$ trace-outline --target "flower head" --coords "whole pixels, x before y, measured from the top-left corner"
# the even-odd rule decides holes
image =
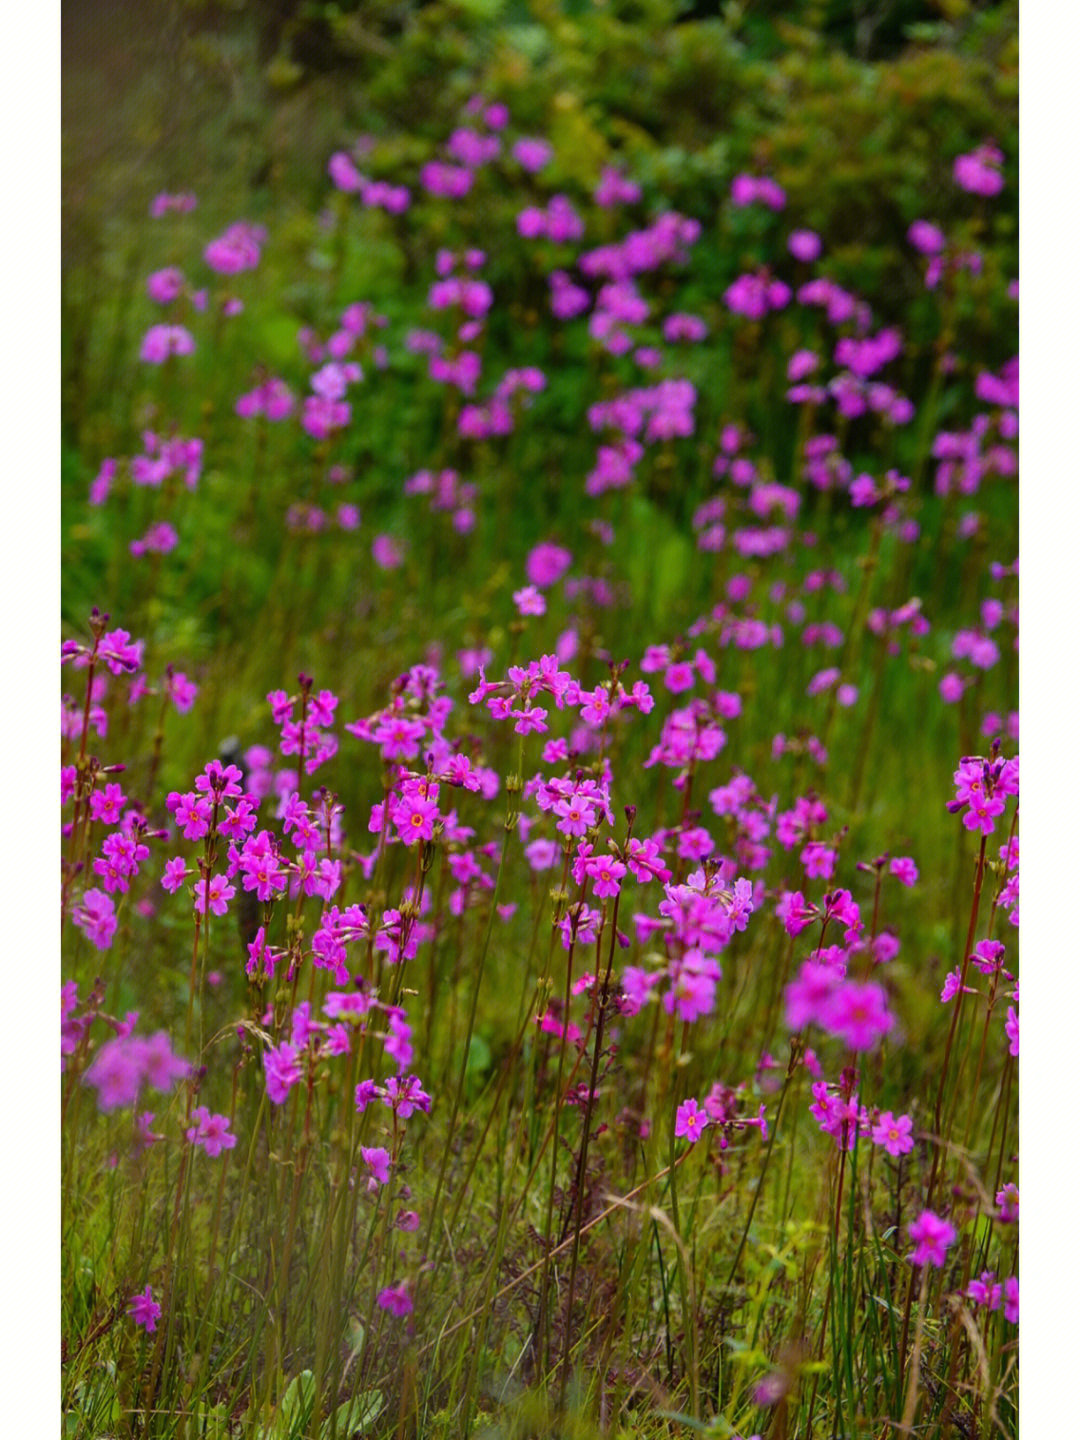
[[[708,1113],[699,1108],[695,1098],[690,1098],[680,1104],[676,1112],[675,1129],[675,1137],[684,1137],[693,1143],[700,1137],[709,1120]]]
[[[161,1306],[153,1298],[151,1287],[148,1283],[144,1291],[131,1297],[128,1302],[127,1312],[137,1325],[141,1326],[149,1333],[153,1333],[156,1328],[156,1323],[161,1314]]]
[[[951,1222],[926,1209],[917,1219],[909,1224],[908,1228],[910,1237],[915,1243],[916,1248],[908,1257],[914,1265],[931,1264],[939,1267],[944,1265],[946,1249],[956,1241],[956,1231]]]

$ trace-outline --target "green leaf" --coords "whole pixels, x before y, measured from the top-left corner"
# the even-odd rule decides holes
[[[492,1058],[490,1046],[481,1035],[475,1033],[471,1036],[466,1066],[466,1070],[468,1074],[476,1073],[483,1074],[490,1066]]]
[[[324,1421],[320,1434],[320,1440],[330,1440],[336,1424],[336,1440],[347,1440],[357,1431],[362,1431],[376,1420],[384,1405],[383,1392],[374,1389],[361,1392],[339,1406],[333,1416]]]
[[[310,1369],[301,1372],[290,1382],[280,1403],[279,1418],[283,1423],[283,1433],[296,1440],[300,1440],[310,1418],[315,1396],[314,1389],[314,1378]]]

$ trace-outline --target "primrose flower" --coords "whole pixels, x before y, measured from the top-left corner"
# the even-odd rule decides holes
[[[260,227],[241,221],[233,224],[220,236],[211,241],[204,251],[204,259],[207,265],[217,273],[230,275],[258,267],[260,259],[261,246],[265,239],[265,231]]]
[[[995,1311],[1001,1307],[1002,1291],[1002,1285],[995,1282],[995,1274],[991,1271],[983,1271],[978,1279],[973,1279],[969,1282],[965,1295],[977,1305],[984,1306],[990,1310]]]
[[[275,1104],[284,1103],[292,1086],[301,1080],[303,1074],[298,1048],[287,1042],[282,1042],[278,1047],[268,1047],[263,1053],[263,1060],[268,1098]]]
[[[211,1114],[207,1107],[200,1106],[193,1109],[191,1118],[197,1123],[185,1131],[187,1140],[194,1145],[201,1146],[210,1157],[217,1157],[223,1149],[233,1149],[237,1143],[237,1138],[229,1129],[231,1122],[228,1116]]]
[[[546,611],[546,600],[534,584],[513,592],[513,600],[520,614],[524,616],[536,616],[543,615]]]
[[[220,917],[227,913],[228,901],[235,896],[235,887],[229,884],[226,877],[222,875],[216,875],[210,881],[209,886],[201,879],[193,886],[194,910],[200,914],[205,914],[207,899],[212,913]]]
[[[526,561],[526,575],[532,586],[543,589],[555,584],[565,573],[572,562],[571,552],[558,545],[550,542],[541,542],[530,551]]]
[[[1005,184],[1001,169],[1004,159],[1001,151],[991,144],[984,144],[969,154],[958,156],[954,164],[954,180],[963,190],[986,197],[991,197],[999,193]]]
[[[676,1112],[675,1129],[675,1137],[686,1138],[693,1144],[701,1135],[709,1122],[708,1113],[699,1108],[695,1098],[690,1098],[680,1104]]]
[[[873,1143],[884,1147],[889,1155],[894,1157],[910,1152],[915,1145],[911,1135],[912,1127],[911,1117],[905,1114],[895,1117],[889,1110],[881,1113],[870,1134]]]
[[[950,1222],[925,1209],[920,1216],[908,1226],[910,1238],[915,1242],[916,1248],[908,1257],[915,1266],[928,1263],[940,1267],[945,1264],[945,1251],[956,1241],[956,1230]]]
[[[146,363],[162,364],[173,355],[180,356],[191,354],[195,349],[195,341],[188,330],[178,325],[155,325],[150,328],[144,337],[140,351],[140,359]]]
[[[553,154],[552,148],[548,142],[538,138],[523,137],[514,144],[511,152],[513,157],[522,168],[531,173],[537,173],[548,164]]]
[[[845,980],[838,985],[831,995],[821,1022],[829,1032],[843,1039],[853,1051],[873,1050],[879,1039],[892,1028],[893,1018],[888,1010],[885,992],[881,987],[871,982],[864,984]]]
[[[788,248],[793,257],[801,261],[809,263],[815,260],[820,256],[822,248],[822,241],[816,232],[804,229],[792,232],[788,239]]]
[[[89,889],[83,895],[82,902],[73,915],[74,923],[87,937],[96,948],[104,950],[110,948],[118,923],[113,902],[107,893],[94,889]]]
[[[161,1307],[153,1298],[151,1287],[148,1283],[144,1291],[133,1296],[128,1301],[127,1312],[137,1325],[141,1326],[149,1333],[153,1333],[156,1328],[156,1323],[162,1312]]]
[[[377,1297],[377,1302],[380,1308],[399,1318],[403,1318],[412,1312],[414,1308],[407,1281],[400,1281],[396,1286],[387,1287],[380,1291]]]

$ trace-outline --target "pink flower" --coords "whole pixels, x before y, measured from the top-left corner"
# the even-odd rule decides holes
[[[157,303],[169,304],[176,300],[182,291],[185,282],[183,274],[177,267],[170,267],[151,274],[147,280],[147,291],[150,298]]]
[[[401,547],[391,536],[380,534],[374,538],[372,545],[372,556],[378,566],[383,569],[395,569],[401,565],[404,557]]]
[[[254,268],[259,264],[262,243],[266,234],[261,228],[242,221],[233,224],[220,236],[211,241],[204,251],[204,259],[208,266],[219,274],[234,274]]]
[[[1000,150],[990,144],[984,144],[969,154],[958,156],[954,163],[954,180],[963,190],[986,197],[991,197],[999,193],[1005,184],[1001,169],[1004,158]]]
[[[174,857],[166,862],[164,875],[161,882],[162,886],[170,893],[175,893],[183,884],[188,874],[184,857]]]
[[[812,230],[797,230],[790,235],[788,241],[788,247],[791,254],[800,261],[811,262],[817,259],[821,253],[822,245],[821,238]]]
[[[371,1186],[385,1185],[389,1182],[390,1174],[390,1158],[389,1153],[384,1147],[367,1147],[361,1146],[361,1155],[364,1162],[371,1174]]]
[[[229,884],[225,875],[216,875],[210,880],[208,888],[205,881],[201,879],[193,886],[194,908],[197,913],[205,915],[207,898],[213,915],[222,916],[227,913],[228,902],[235,894],[235,887]]]
[[[914,1143],[911,1135],[912,1127],[911,1117],[906,1114],[894,1117],[891,1111],[882,1112],[871,1133],[873,1143],[884,1147],[889,1155],[894,1157],[907,1153],[913,1149]]]
[[[920,219],[913,222],[908,231],[908,240],[914,248],[924,254],[931,255],[939,254],[945,247],[945,236],[939,228],[926,220]]]
[[[186,193],[174,195],[162,192],[153,198],[150,209],[150,213],[153,218],[159,218],[163,215],[173,211],[180,213],[187,213],[195,209],[198,201],[194,194]]]
[[[686,1137],[692,1144],[699,1138],[708,1123],[708,1113],[699,1108],[695,1098],[690,1098],[680,1104],[676,1112],[675,1129],[675,1137]]]
[[[996,1311],[1001,1307],[1002,1293],[1002,1285],[995,1282],[994,1271],[983,1271],[979,1278],[970,1280],[965,1295],[977,1305],[982,1305],[992,1311]]]
[[[956,1230],[950,1222],[925,1209],[917,1220],[910,1223],[908,1227],[910,1237],[917,1247],[908,1257],[914,1265],[931,1264],[939,1267],[944,1265],[946,1249],[953,1244],[956,1238]]]
[[[893,1018],[888,1010],[885,993],[881,987],[871,982],[864,984],[846,980],[837,987],[830,1000],[822,1022],[825,1028],[845,1041],[854,1051],[871,1050],[893,1025]]]
[[[532,586],[546,588],[556,583],[565,573],[572,561],[571,553],[559,545],[549,542],[542,542],[533,548],[526,559],[526,575]]]
[[[833,966],[806,959],[802,965],[798,977],[785,988],[786,1026],[791,1032],[796,1033],[809,1023],[821,1023],[823,1015],[827,1013],[834,994],[841,982],[841,978]]]
[[[119,823],[126,798],[119,784],[107,783],[102,791],[95,791],[90,798],[90,819],[109,825],[114,825]]]
[[[128,1043],[118,1038],[106,1043],[98,1052],[83,1078],[85,1083],[97,1089],[98,1108],[105,1112],[134,1103],[138,1095],[142,1079],[140,1057],[136,1049]]]
[[[548,164],[553,154],[552,148],[548,142],[538,138],[523,137],[514,144],[511,153],[513,157],[522,168],[531,173],[536,173]]]
[[[166,689],[178,713],[189,713],[198,695],[198,687],[194,682],[190,681],[184,672],[178,671],[168,674],[166,682]]]
[[[835,866],[836,852],[821,842],[814,841],[807,844],[800,854],[800,859],[805,868],[807,877],[827,879],[831,878]]]
[[[187,1140],[191,1143],[202,1147],[209,1156],[217,1157],[223,1149],[233,1149],[237,1143],[237,1137],[230,1132],[230,1120],[228,1116],[211,1114],[207,1108],[200,1106],[193,1109],[191,1117],[196,1123],[185,1131]]]
[[[527,616],[536,616],[543,615],[546,611],[546,600],[534,584],[513,592],[513,598],[520,614]]]
[[[997,1218],[1004,1223],[1017,1223],[1019,1210],[1019,1200],[1018,1187],[1014,1182],[1010,1182],[997,1192],[994,1200],[997,1207]]]
[[[289,1042],[282,1042],[279,1046],[267,1048],[263,1053],[263,1060],[268,1098],[275,1104],[284,1103],[292,1086],[302,1078],[302,1073],[298,1050]]]
[[[411,844],[418,840],[429,840],[433,839],[434,825],[439,817],[437,802],[417,795],[401,801],[392,812],[392,819],[403,841],[407,844]]]
[[[335,188],[346,193],[357,193],[364,187],[365,181],[349,155],[344,152],[336,152],[331,155],[327,168],[330,179]]]
[[[140,351],[140,359],[146,363],[161,364],[174,355],[179,356],[194,353],[195,342],[190,332],[181,326],[155,325],[145,334]]]
[[[595,857],[585,862],[585,871],[593,880],[593,894],[598,898],[612,897],[619,894],[620,884],[626,870],[625,865],[611,857]]]
[[[555,827],[563,834],[578,837],[583,836],[595,822],[595,809],[586,801],[574,796],[571,800],[561,799],[555,802],[554,811],[560,818]]]
[[[377,1302],[380,1308],[399,1318],[403,1318],[413,1311],[413,1301],[409,1291],[408,1282],[403,1280],[394,1286],[385,1288],[378,1293]]]
[[[77,907],[72,917],[76,926],[82,931],[96,948],[103,950],[110,948],[118,924],[114,904],[109,895],[96,889],[89,889],[84,893],[81,904]]]
[[[156,1323],[162,1312],[161,1307],[153,1298],[151,1287],[148,1283],[144,1291],[133,1296],[128,1301],[127,1312],[137,1325],[141,1326],[149,1333],[153,1333],[156,1328]]]
[[[913,860],[909,857],[895,857],[890,861],[889,873],[898,879],[902,885],[909,887],[914,885],[918,879],[918,870]]]

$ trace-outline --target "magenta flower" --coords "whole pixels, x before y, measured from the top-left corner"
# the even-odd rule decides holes
[[[399,1318],[403,1318],[413,1311],[413,1302],[409,1289],[408,1282],[403,1280],[394,1286],[385,1288],[378,1293],[377,1302],[380,1308]]]
[[[1005,1029],[1009,1044],[1009,1054],[1016,1059],[1019,1054],[1019,1028],[1017,1011],[1014,1006],[1010,1005],[1005,1023]]]
[[[394,1110],[400,1119],[407,1119],[418,1109],[430,1114],[431,1104],[431,1097],[422,1087],[416,1076],[406,1076],[401,1079],[392,1075],[386,1082],[381,1092],[384,1103]]]
[[[114,904],[109,895],[96,889],[89,889],[83,895],[81,904],[76,908],[72,917],[76,926],[82,931],[96,948],[104,950],[110,947],[118,924]]]
[[[522,137],[512,146],[511,154],[521,167],[531,173],[536,173],[545,167],[552,157],[553,151],[549,143],[541,138]]]
[[[439,818],[437,801],[415,795],[403,799],[391,810],[391,817],[404,844],[412,844],[419,840],[432,840],[434,832],[434,826]]]
[[[915,1144],[911,1134],[912,1128],[911,1116],[904,1114],[894,1118],[891,1111],[882,1112],[871,1133],[873,1143],[884,1147],[889,1155],[894,1157],[910,1152]]]
[[[1010,1182],[995,1194],[995,1203],[997,1207],[997,1218],[1004,1223],[1017,1223],[1019,1210],[1019,1196],[1018,1187],[1014,1182]]]
[[[142,1082],[142,1069],[137,1049],[119,1038],[107,1042],[98,1052],[82,1079],[96,1089],[99,1109],[106,1112],[135,1102]]]
[[[541,588],[546,588],[556,583],[565,573],[572,561],[571,553],[559,545],[548,542],[542,542],[533,548],[526,559],[526,575],[532,585]]]
[[[695,1098],[690,1098],[680,1104],[676,1112],[675,1129],[675,1137],[686,1137],[692,1144],[700,1137],[709,1120],[707,1112],[699,1108]]]
[[[932,255],[938,254],[945,249],[945,236],[939,228],[926,220],[920,219],[913,222],[908,231],[908,239],[912,246],[923,254]]]
[[[529,585],[512,593],[514,602],[520,614],[524,616],[536,616],[543,615],[546,611],[546,602],[545,598],[535,585]]]
[[[127,1312],[137,1325],[141,1326],[149,1333],[153,1333],[156,1328],[156,1323],[162,1312],[161,1307],[153,1298],[151,1287],[148,1283],[144,1291],[131,1297],[128,1302]]]
[[[361,1156],[371,1175],[368,1188],[376,1188],[389,1182],[390,1176],[390,1154],[384,1147],[367,1147],[361,1146]]]
[[[986,197],[991,197],[999,193],[1005,184],[1001,169],[1004,158],[1000,150],[990,144],[984,144],[969,154],[958,156],[954,164],[954,179],[959,186],[966,191]]]
[[[372,543],[372,556],[378,566],[383,569],[394,569],[401,565],[404,557],[401,547],[393,538],[384,534],[375,537]]]
[[[173,1053],[171,1042],[165,1031],[159,1031],[144,1039],[131,1038],[131,1046],[136,1047],[142,1072],[150,1086],[161,1093],[169,1092],[177,1081],[185,1077],[189,1071],[188,1063]]]
[[[146,363],[162,364],[173,355],[181,356],[193,353],[195,348],[195,342],[190,332],[181,326],[155,325],[145,334],[140,351],[140,359]]]
[[[204,250],[204,260],[211,269],[220,274],[235,274],[258,266],[265,234],[262,228],[242,221],[233,224],[220,236],[211,241]]]
[[[969,1282],[965,1295],[977,1305],[984,1306],[993,1312],[1001,1307],[1003,1286],[999,1283],[995,1283],[995,1274],[991,1271],[984,1271],[977,1279],[973,1279]]]
[[[895,857],[890,861],[889,873],[898,879],[902,885],[909,887],[914,885],[918,879],[918,870],[913,860],[909,857]]]
[[[809,230],[796,230],[789,236],[788,243],[789,251],[795,258],[804,262],[811,262],[817,259],[821,253],[822,243],[816,232]]]
[[[190,1143],[201,1146],[210,1157],[217,1157],[223,1149],[231,1149],[236,1146],[237,1137],[228,1130],[231,1123],[229,1117],[222,1115],[212,1115],[207,1108],[202,1106],[194,1108],[191,1118],[197,1123],[186,1130],[186,1138]]]
[[[150,213],[153,218],[158,218],[170,212],[187,213],[195,209],[197,204],[196,195],[189,193],[173,195],[163,192],[155,196],[151,204]]]
[[[194,904],[195,911],[201,914],[205,914],[207,897],[211,912],[220,917],[227,913],[228,901],[235,896],[235,887],[229,884],[226,877],[222,875],[216,875],[210,881],[208,889],[204,880],[200,880],[193,886]]]
[[[855,1051],[871,1050],[892,1027],[894,1019],[889,1012],[885,993],[880,986],[871,982],[863,984],[845,980],[833,992],[822,1020],[825,1028],[842,1039]]]
[[[120,822],[123,807],[126,799],[120,786],[115,783],[107,783],[102,791],[95,791],[90,798],[90,811],[91,819],[109,825],[114,825]]]
[[[908,1227],[910,1237],[915,1243],[916,1248],[908,1257],[914,1265],[931,1264],[939,1267],[945,1265],[945,1250],[956,1240],[956,1230],[950,1222],[928,1210],[924,1210],[918,1219],[910,1223]]]
[[[335,152],[329,159],[327,168],[329,177],[335,188],[345,193],[356,193],[362,190],[366,182],[364,177],[357,169],[351,157],[346,152]]]
[[[183,274],[177,267],[169,267],[153,273],[147,278],[147,291],[150,298],[157,303],[167,305],[175,301],[182,292],[185,282]]]
[[[263,1053],[263,1060],[268,1098],[275,1104],[284,1103],[292,1086],[301,1080],[303,1072],[296,1047],[287,1042],[282,1042],[279,1046],[267,1048]]]
[[[626,871],[625,865],[611,857],[593,857],[585,862],[585,871],[593,880],[593,895],[598,898],[612,897],[619,894],[621,881]]]
[[[562,833],[569,836],[580,837],[596,822],[595,810],[588,802],[578,797],[568,799],[561,799],[555,802],[554,813],[560,817],[555,827]]]

